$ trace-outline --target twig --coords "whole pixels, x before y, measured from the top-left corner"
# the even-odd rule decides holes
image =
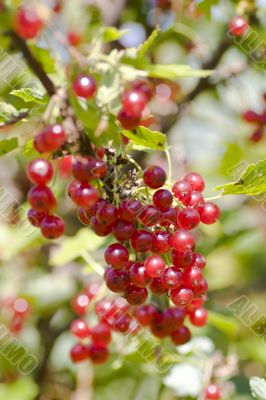
[[[14,125],[15,124],[25,118],[29,115],[29,112],[27,111],[24,112],[22,112],[15,116],[16,115],[12,116],[11,117],[9,120],[0,123],[0,128],[1,128]]]

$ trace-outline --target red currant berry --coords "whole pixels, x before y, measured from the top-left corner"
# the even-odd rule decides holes
[[[97,190],[92,186],[89,183],[83,182],[76,188],[76,191],[73,190],[71,194],[71,198],[75,204],[79,206],[84,208],[94,206],[92,205],[96,204],[99,199],[99,194]]]
[[[50,188],[43,186],[35,186],[30,189],[30,190],[28,194],[28,200],[32,208],[39,213],[41,213],[52,210],[56,207],[56,200]]]
[[[189,287],[190,288],[193,290],[199,286],[203,277],[202,272],[202,271],[200,268],[192,266],[193,267],[189,267],[184,271],[183,278],[185,286]]]
[[[194,255],[193,253],[192,263],[191,261],[191,266],[193,266],[197,267],[201,269],[204,269],[206,265],[206,261],[204,256],[203,255],[199,253],[195,253]]]
[[[157,278],[153,278],[150,284],[150,288],[152,292],[153,293],[159,296],[160,296],[168,292],[168,290],[165,286],[162,280],[162,278],[158,277]]]
[[[124,241],[130,239],[134,233],[135,231],[135,225],[133,222],[129,222],[121,220],[119,220],[114,224],[112,232],[116,239],[120,241]]]
[[[172,261],[174,265],[175,266],[179,268],[184,268],[191,264],[193,258],[193,254],[192,250],[189,249],[184,252],[180,252],[173,250],[171,255]]]
[[[152,320],[150,325],[151,331],[153,334],[155,336],[161,339],[162,339],[168,336],[169,332],[169,328],[165,319],[163,313],[157,313],[157,317]]]
[[[186,174],[183,179],[188,182],[189,182],[193,191],[199,192],[203,192],[205,188],[205,183],[203,178],[200,174],[192,172],[187,174]]]
[[[207,322],[208,314],[207,310],[205,308],[201,307],[201,308],[194,309],[193,311],[189,313],[190,322],[195,326],[197,327],[201,327],[205,326]]]
[[[24,6],[19,9],[15,17],[14,25],[17,34],[24,39],[32,39],[36,37],[39,33],[43,27],[43,23],[37,12],[32,7],[28,6]]]
[[[97,236],[104,237],[108,235],[112,232],[112,225],[108,225],[100,223],[94,215],[91,219],[91,228],[95,233]]]
[[[212,224],[216,222],[219,218],[221,213],[219,207],[215,204],[211,202],[206,202],[204,206],[204,207],[199,210],[200,218],[201,222],[202,222],[205,224]]]
[[[193,292],[191,289],[183,287],[179,288],[171,290],[170,295],[170,297],[173,303],[177,306],[181,308],[186,308],[192,302],[193,298]]]
[[[218,386],[214,384],[210,384],[207,388],[205,394],[205,400],[219,400],[221,398],[221,394],[220,390]]]
[[[147,304],[136,308],[135,313],[135,317],[142,326],[149,326],[152,320],[156,317],[157,313],[157,311],[156,307],[151,304]]]
[[[139,201],[135,199],[131,200],[128,200],[121,202],[119,209],[119,214],[121,219],[125,221],[132,222],[134,222],[143,209],[143,207]]]
[[[84,339],[88,337],[90,334],[90,330],[86,322],[81,319],[77,319],[73,321],[70,328],[71,333],[75,336],[80,339]]]
[[[166,266],[165,261],[158,255],[151,255],[153,256],[149,256],[145,261],[144,264],[146,271],[147,275],[152,278],[160,277],[162,274]]]
[[[35,147],[37,151],[42,152],[49,152],[57,150],[63,146],[65,144],[66,140],[66,134],[62,126],[58,124],[54,124],[56,125],[50,125],[43,130],[39,135],[35,137],[34,144]],[[38,136],[42,137],[40,138],[38,142]],[[37,145],[40,144],[40,146]]]
[[[130,279],[134,286],[142,288],[143,287],[145,287],[150,283],[151,279],[147,274],[145,269],[144,264],[136,262],[136,263],[133,264],[130,269]]]
[[[168,314],[171,318],[172,321],[171,324],[174,329],[171,329],[171,331],[175,331],[183,326],[184,321],[185,319],[186,313],[185,309],[180,308],[176,307],[172,307],[168,309]],[[169,321],[169,318],[168,319]]]
[[[191,230],[195,228],[199,225],[200,221],[200,217],[198,211],[195,209],[187,207],[187,208],[182,209],[178,214],[177,217],[177,222],[180,228],[187,230]]]
[[[162,217],[162,215],[160,211],[153,206],[151,205],[149,205],[144,208],[143,212],[139,215],[139,219],[142,224],[146,227],[151,227],[157,225],[160,221]]]
[[[56,239],[62,236],[64,232],[65,227],[64,223],[61,218],[55,215],[49,215],[45,217],[44,217],[40,225],[41,232],[44,237],[48,239]]]
[[[149,187],[153,189],[157,189],[161,187],[165,184],[166,180],[166,173],[161,167],[154,165],[149,167],[144,171],[143,180],[144,178],[144,183]]]
[[[109,289],[113,292],[118,293],[123,293],[130,283],[129,275],[127,271],[122,269],[114,269],[112,268],[108,270],[106,277],[106,284]]]
[[[86,288],[86,293],[90,300],[94,298],[99,292],[101,286],[100,283],[96,282],[92,283]]]
[[[170,267],[170,268],[165,269],[162,276],[162,281],[165,288],[170,289],[175,289],[181,286],[183,282],[182,277],[182,273],[178,268],[174,267]]]
[[[134,251],[142,253],[144,253],[150,250],[152,245],[153,237],[153,235],[149,232],[145,230],[136,230],[132,236],[130,240],[131,247],[132,247]]]
[[[195,242],[193,237],[190,232],[188,232],[184,230],[179,230],[175,232],[174,233],[172,237],[172,244],[174,249],[178,252],[183,253],[188,250],[190,250],[194,248]]]
[[[203,276],[200,281],[197,281],[197,285],[194,284],[193,291],[195,296],[200,297],[200,296],[204,296],[208,290],[208,283],[207,281]],[[196,284],[196,281],[195,282]]]
[[[191,185],[188,181],[184,180],[180,180],[182,181],[177,181],[172,188],[172,191],[175,197],[176,198],[185,205],[189,205],[191,198],[192,193],[192,189]]]
[[[47,217],[47,213],[45,212],[39,213],[33,209],[29,209],[28,212],[27,216],[29,221],[31,224],[32,225],[36,227],[39,227],[41,222],[46,215]]]
[[[110,245],[106,250],[104,255],[105,257],[105,261],[114,268],[122,268],[126,266],[128,262],[129,258],[129,253],[126,247],[118,243],[117,243]]]
[[[151,251],[154,253],[163,254],[167,253],[170,249],[171,245],[171,234],[166,231],[155,231],[153,234],[153,238],[152,242]]]
[[[97,345],[105,347],[111,342],[112,338],[111,332],[110,328],[108,324],[104,322],[102,322],[92,328],[91,329],[91,337],[94,344]]]
[[[246,122],[251,123],[259,123],[260,121],[260,115],[254,111],[252,110],[248,110],[243,114],[243,118]]]
[[[97,209],[96,216],[99,222],[109,225],[114,223],[117,219],[118,215],[118,211],[114,204],[106,203],[103,202],[103,203],[99,205]]]
[[[119,314],[115,316],[115,320],[112,326],[113,328],[114,329],[123,334],[128,333],[130,326],[132,320],[130,315],[128,313],[124,314],[120,313]]]
[[[161,221],[161,226],[168,227],[172,225],[176,226],[177,224],[177,210],[173,208],[169,208],[168,210],[163,213]]]
[[[165,189],[160,189],[153,194],[153,202],[155,206],[156,207],[161,211],[165,211],[167,210],[171,207],[173,199],[171,192]]]
[[[78,315],[82,315],[86,314],[87,308],[89,304],[90,301],[88,295],[84,293],[81,293],[76,296],[76,298],[75,296],[71,302],[71,307],[75,314],[76,313]]]
[[[80,75],[73,81],[72,86],[72,88],[76,96],[86,99],[90,99],[91,98],[95,95],[97,88],[95,80],[91,76],[87,75]]]
[[[27,168],[27,175],[31,182],[38,185],[45,185],[52,179],[53,175],[53,170],[52,166],[48,160],[39,158],[32,161],[30,163]]]
[[[91,181],[90,180],[103,178],[106,175],[107,171],[107,166],[105,162],[105,161],[89,156],[85,157],[79,156],[74,159],[72,168],[72,172],[75,178],[81,182]]]
[[[73,362],[76,363],[81,362],[89,358],[89,354],[88,350],[86,346],[80,343],[76,343],[71,349],[70,355]]]
[[[124,93],[122,97],[122,103],[123,109],[127,111],[130,115],[137,117],[140,117],[142,112],[147,104],[148,100],[147,96],[142,92],[137,90],[129,90]]]
[[[68,43],[72,46],[76,47],[77,46],[81,43],[82,38],[80,34],[77,32],[71,31],[70,30],[67,34]]]
[[[172,340],[175,345],[182,345],[190,341],[191,337],[191,333],[189,329],[186,327],[184,326],[171,333],[171,338]]]
[[[85,209],[81,207],[80,206],[77,210],[77,216],[80,222],[85,225],[90,225],[91,219],[91,217],[86,213],[86,209]]]
[[[26,299],[22,298],[17,298],[14,302],[13,306],[12,306],[14,313],[15,317],[19,317],[23,318],[29,314],[31,310],[30,304],[29,303]]]
[[[258,143],[259,142],[263,139],[264,135],[264,129],[262,127],[258,127],[260,128],[255,129],[255,131],[250,135],[249,140],[254,143]]]
[[[244,36],[247,32],[249,28],[249,26],[247,22],[243,17],[239,16],[236,16],[231,19],[231,20],[228,27],[229,28],[229,32],[231,35],[240,37]]]
[[[153,86],[149,81],[141,79],[137,79],[139,80],[134,81],[132,85],[133,89],[134,89],[141,92],[145,94],[148,100],[150,100],[153,95]]]
[[[204,206],[204,200],[203,196],[201,192],[193,191],[192,190],[191,196],[190,203],[189,201],[189,206],[194,208],[198,209]]]
[[[128,130],[132,130],[136,128],[140,123],[140,116],[131,115],[130,113],[123,109],[122,108],[118,114],[118,119],[123,128]],[[127,144],[126,142],[125,144]]]
[[[59,165],[59,176],[62,178],[66,179],[70,178],[72,172],[72,168],[74,160],[74,156],[70,155],[66,155],[60,160]]]
[[[132,285],[127,290],[125,294],[125,297],[129,304],[134,305],[139,305],[143,304],[147,300],[148,294],[148,292],[146,288],[139,288]]]
[[[102,364],[106,362],[109,356],[109,352],[107,348],[105,347],[94,344],[92,344],[88,346],[88,349],[89,357],[93,364]]]

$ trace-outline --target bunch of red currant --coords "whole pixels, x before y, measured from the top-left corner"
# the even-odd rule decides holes
[[[15,335],[20,333],[25,325],[27,320],[31,313],[31,306],[28,301],[24,298],[18,297],[11,297],[9,298],[5,298],[1,300],[1,319],[3,319],[3,323],[8,326],[8,329]]]
[[[263,112],[262,113],[258,113],[253,110],[247,110],[243,115],[243,119],[247,122],[256,126],[255,130],[253,132],[250,137],[250,141],[254,142],[258,142],[261,141],[264,135],[264,132],[266,124],[266,107],[265,107]],[[266,93],[265,92],[263,96],[265,103],[266,101]]]

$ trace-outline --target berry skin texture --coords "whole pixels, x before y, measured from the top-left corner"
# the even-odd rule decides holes
[[[214,384],[210,384],[207,388],[205,394],[205,399],[208,400],[219,400],[221,398],[221,394],[220,390],[218,386]]]
[[[156,207],[161,211],[165,211],[167,210],[171,207],[173,199],[171,192],[165,189],[160,189],[153,194],[153,202],[155,206]]]
[[[146,259],[144,264],[146,271],[147,275],[152,278],[160,277],[162,274],[166,266],[165,262],[164,261],[160,256],[156,255],[151,255],[153,256],[150,256]]]
[[[41,222],[46,215],[47,217],[47,213],[45,212],[39,213],[37,212],[33,209],[29,209],[28,212],[27,216],[29,221],[33,226],[38,227],[40,226]]]
[[[183,284],[182,275],[182,273],[178,268],[174,267],[170,267],[166,269],[165,269],[163,273],[162,280],[164,286],[168,289],[175,289],[179,287]]]
[[[184,326],[179,329],[171,333],[171,338],[174,344],[177,345],[182,345],[190,341],[191,337],[191,333],[189,329],[186,327]]]
[[[201,222],[202,222],[205,224],[212,224],[216,222],[219,218],[221,213],[219,207],[215,204],[211,202],[206,202],[204,206],[204,207],[199,210],[200,218]]]
[[[101,203],[97,208],[96,216],[99,222],[106,224],[113,224],[117,219],[118,211],[116,207],[112,204],[106,203]]]
[[[48,160],[40,158],[39,158],[30,162],[27,168],[27,175],[30,181],[35,184],[40,185],[45,185],[52,179],[53,175],[53,169],[51,164]]]
[[[200,174],[192,172],[185,175],[183,179],[188,182],[189,182],[193,191],[199,192],[203,192],[205,188],[205,183],[203,178]]]
[[[153,238],[152,242],[151,251],[154,253],[160,254],[164,254],[168,252],[170,250],[171,244],[171,234],[166,231],[155,231],[153,234]]]
[[[89,357],[93,364],[104,364],[107,360],[109,356],[109,352],[107,348],[105,347],[94,344],[92,344],[88,346],[88,349]]]
[[[188,288],[183,287],[181,288],[171,290],[170,295],[170,297],[173,303],[177,306],[181,308],[185,308],[188,306],[189,306],[193,299],[193,292],[192,290]]]
[[[178,252],[182,253],[188,250],[190,250],[194,248],[195,242],[193,237],[190,232],[188,232],[185,230],[179,230],[175,232],[172,237],[172,245],[174,249]]]
[[[55,208],[56,206],[56,200],[50,188],[43,186],[35,186],[30,189],[30,190],[28,194],[28,200],[32,208],[33,209],[39,213],[41,213],[49,211]]]
[[[141,117],[132,115],[125,110],[123,109],[122,108],[119,112],[117,117],[120,123],[124,129],[131,130],[135,129],[140,123],[140,118]]]
[[[91,337],[94,344],[96,345],[105,347],[111,342],[112,338],[111,331],[109,325],[103,322],[102,322],[91,328]]]
[[[112,225],[106,225],[99,222],[95,216],[94,215],[91,219],[91,228],[96,234],[97,235],[101,237],[104,237],[108,235],[112,232]]]
[[[64,231],[65,228],[64,223],[61,218],[55,215],[49,215],[45,217],[44,217],[40,225],[41,232],[44,237],[48,239],[57,239],[63,235]]]
[[[41,133],[34,138],[34,146],[37,151],[41,153],[50,152],[57,150],[62,147],[65,143],[67,138],[64,129],[61,125],[57,124],[53,125],[50,125],[44,129]]]
[[[193,253],[193,256],[191,264],[193,266],[195,266],[201,269],[204,269],[206,265],[206,261],[204,256],[203,255],[199,253],[195,253],[194,255]]]
[[[177,218],[177,222],[180,228],[187,230],[191,230],[195,228],[199,225],[200,221],[200,217],[198,211],[192,208],[190,208],[188,207],[183,209],[178,213]]]
[[[39,33],[43,27],[43,23],[41,19],[35,10],[31,7],[27,6],[28,7],[21,7],[18,11],[15,17],[14,24],[15,30],[16,32],[21,38],[26,39],[32,39],[36,37]]]
[[[193,254],[191,250],[189,249],[183,252],[180,252],[173,250],[171,255],[172,261],[174,265],[175,266],[179,268],[184,268],[190,265],[193,259]]]
[[[130,268],[130,279],[134,286],[142,288],[143,287],[145,287],[150,283],[151,279],[147,274],[145,269],[144,264],[140,263],[136,262],[138,263],[134,263]]]
[[[121,219],[128,222],[132,222],[136,220],[137,215],[139,215],[143,209],[143,207],[139,201],[135,199],[131,200],[128,200],[121,202],[119,209],[119,214]]]
[[[153,293],[159,296],[160,296],[167,293],[168,291],[168,290],[165,286],[161,278],[159,277],[155,278],[153,278],[150,284],[150,288],[152,292]]]
[[[139,305],[143,304],[147,300],[148,294],[148,292],[146,288],[139,288],[132,285],[127,290],[125,294],[125,297],[129,304],[134,305]]]
[[[76,191],[72,191],[71,198],[73,201],[77,206],[85,208],[90,207],[97,203],[99,199],[99,195],[98,191],[94,187],[89,184],[85,182],[83,182],[77,187]]]
[[[147,227],[151,227],[157,225],[160,221],[162,217],[161,212],[153,206],[151,205],[149,205],[145,207],[143,211],[139,217],[139,219],[144,226]]]
[[[81,293],[72,299],[71,303],[71,307],[75,314],[79,315],[83,315],[86,314],[86,311],[90,301],[88,295],[84,293]]]
[[[86,182],[95,179],[103,178],[106,174],[107,172],[107,168],[106,163],[102,160],[97,159],[91,156],[84,157],[78,156],[79,157],[75,157],[72,168],[72,172],[74,177],[79,181],[82,182]]]
[[[184,180],[182,180],[177,182],[173,185],[172,190],[173,193],[175,198],[176,198],[185,205],[189,205],[191,199],[192,189],[191,185],[188,181]]]
[[[148,99],[146,95],[142,92],[138,90],[133,89],[125,92],[122,97],[122,106],[125,111],[130,115],[136,117],[141,117],[141,114],[145,107],[147,103]]]
[[[116,239],[120,241],[124,241],[130,239],[134,233],[135,231],[135,224],[133,223],[120,220],[114,224],[112,232]]]
[[[77,319],[73,321],[70,328],[71,333],[76,337],[80,339],[84,339],[90,336],[90,330],[86,322],[81,319]]]
[[[148,187],[153,189],[157,189],[161,187],[165,184],[166,180],[166,174],[164,170],[160,167],[155,165],[149,167],[144,171],[144,175],[143,176],[144,182]]]
[[[87,75],[80,75],[73,81],[72,86],[72,88],[75,94],[79,97],[86,99],[91,99],[95,95],[97,88],[95,80],[91,76]]]
[[[129,253],[126,247],[118,243],[117,243],[110,245],[106,250],[104,256],[106,261],[108,265],[110,265],[114,268],[122,268],[126,266],[128,262],[129,258]]]
[[[135,317],[139,323],[143,326],[149,326],[152,320],[156,317],[157,313],[157,311],[156,307],[151,304],[147,304],[136,308],[135,313]]]
[[[80,222],[85,225],[90,225],[91,219],[91,217],[86,213],[86,209],[85,209],[81,207],[80,206],[77,210],[77,216]]]
[[[245,35],[247,32],[249,28],[249,26],[247,22],[243,17],[239,16],[234,16],[229,23],[228,28],[231,35],[240,37]]]
[[[125,289],[129,286],[130,282],[129,275],[127,271],[120,269],[116,269],[110,268],[107,273],[105,278],[107,287],[113,292],[117,293],[121,293],[125,291]]]
[[[191,288],[193,291],[194,287],[196,290],[197,288],[200,284],[203,277],[202,272],[202,271],[200,268],[192,266],[193,267],[189,267],[184,271],[183,278],[185,286]]]
[[[136,230],[132,236],[130,240],[131,247],[132,247],[134,251],[142,253],[144,253],[150,250],[152,245],[153,237],[153,235],[149,232],[145,230]]]
[[[189,313],[190,322],[195,326],[198,327],[202,327],[206,325],[208,317],[208,313],[206,309],[202,307],[194,309],[192,312]]]
[[[72,361],[72,362],[76,363],[81,362],[89,358],[89,353],[88,348],[84,345],[80,343],[76,343],[72,348],[70,354]]]

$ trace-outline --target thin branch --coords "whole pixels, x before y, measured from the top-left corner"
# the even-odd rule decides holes
[[[2,128],[6,127],[11,126],[22,120],[28,116],[29,114],[29,112],[27,111],[23,112],[22,112],[15,116],[10,116],[12,117],[8,120],[0,123],[0,128]]]

